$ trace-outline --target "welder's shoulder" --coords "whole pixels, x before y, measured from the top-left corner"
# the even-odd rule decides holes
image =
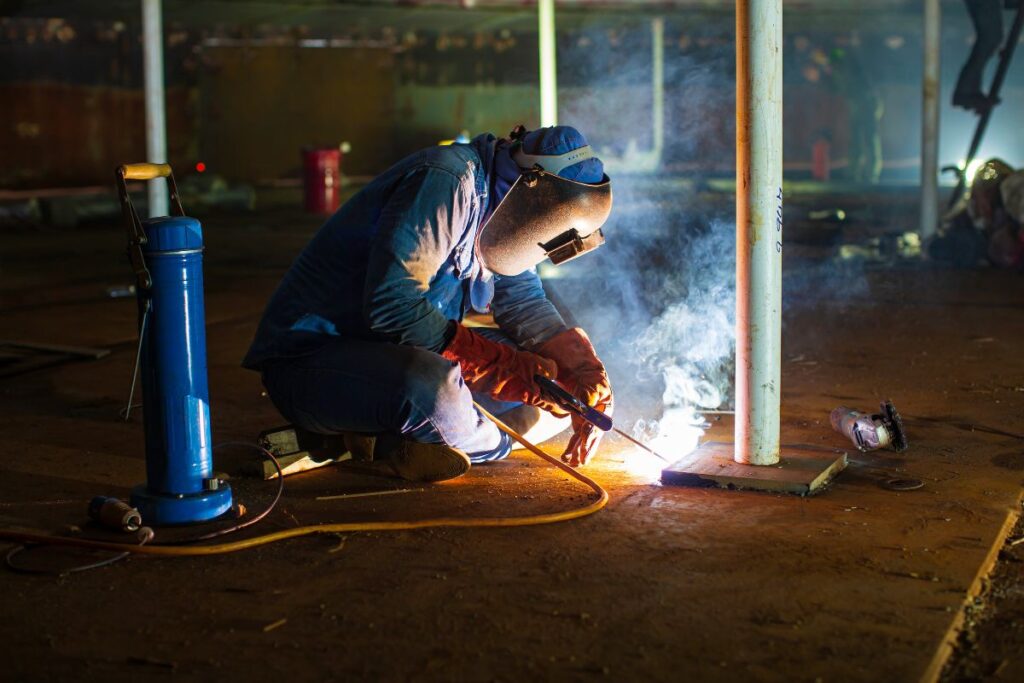
[[[476,151],[470,145],[446,145],[432,147],[424,150],[418,155],[417,166],[428,169],[450,174],[459,182],[473,182],[479,172],[482,172],[482,162]]]

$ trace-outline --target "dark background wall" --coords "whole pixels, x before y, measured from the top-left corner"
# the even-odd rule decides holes
[[[229,178],[253,182],[297,175],[302,146],[351,142],[344,171],[358,176],[375,173],[409,151],[456,135],[459,131],[504,133],[517,123],[538,124],[537,53],[532,8],[445,12],[390,7],[372,11],[353,8],[343,21],[224,21],[231,13],[205,18],[196,8],[185,23],[169,10],[165,29],[169,161],[185,169],[199,161]],[[140,28],[136,3],[120,4],[118,10],[50,18],[15,14],[0,19],[0,150],[0,188],[107,184],[114,165],[144,157]],[[812,11],[814,3],[787,10],[785,53],[785,159],[789,176],[807,175],[813,142],[824,132],[832,138],[832,157],[840,162],[847,152],[849,98],[859,96],[805,77],[813,51],[841,49],[858,61],[886,106],[881,131],[887,178],[916,178],[919,144],[921,45],[919,8],[869,16],[852,26],[848,14]],[[560,118],[585,130],[597,148],[613,155],[651,145],[651,12],[561,12],[559,48]],[[662,168],[672,172],[729,176],[733,166],[733,17],[721,7],[712,11],[665,11],[666,136]],[[1024,51],[1012,69],[982,154],[1001,154],[1012,164],[1024,164],[1024,145],[1015,126],[1024,105]],[[943,97],[946,101],[974,34],[960,2],[944,4]],[[947,105],[943,109],[942,162],[951,163],[964,153],[974,118]]]
[[[229,47],[203,48],[203,65],[196,87],[200,94],[198,147],[207,166],[229,177],[251,181],[299,175],[301,147],[308,145],[338,146],[345,140],[354,143],[344,162],[348,173],[365,174],[379,170],[384,160],[395,157],[394,130],[393,51],[381,48],[299,48],[292,46]]]

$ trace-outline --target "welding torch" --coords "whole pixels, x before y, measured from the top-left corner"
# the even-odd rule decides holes
[[[613,431],[644,450],[667,463],[669,460],[619,428],[615,427],[611,417],[586,404],[552,380],[542,375],[537,374],[533,378],[540,388],[543,396],[567,412],[577,416],[605,432]]]

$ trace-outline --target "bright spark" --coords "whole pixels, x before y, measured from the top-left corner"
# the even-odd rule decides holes
[[[643,442],[655,451],[674,462],[682,459],[696,449],[705,431],[705,420],[692,406],[678,406],[667,409],[661,419],[656,421],[639,421],[634,429],[634,437]],[[668,464],[638,447],[624,453],[624,468],[638,477],[654,481],[660,478],[661,470]]]

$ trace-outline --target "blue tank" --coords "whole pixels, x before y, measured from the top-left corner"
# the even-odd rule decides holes
[[[144,523],[162,525],[205,521],[225,513],[232,505],[231,488],[213,477],[202,263],[203,242],[201,225],[196,219],[182,216],[151,218],[142,222],[147,241],[143,246],[143,255],[153,282],[151,288],[138,290],[142,341],[140,371],[142,377],[147,477],[147,483],[132,490],[131,504],[140,510]]]

